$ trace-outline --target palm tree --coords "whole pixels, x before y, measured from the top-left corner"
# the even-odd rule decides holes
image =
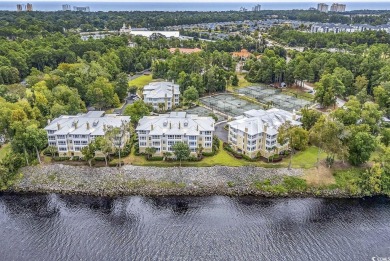
[[[157,149],[153,147],[147,147],[145,150],[145,154],[146,154],[148,159],[154,154],[156,153]]]
[[[172,153],[170,152],[165,152],[163,153],[164,161],[166,161],[166,159],[172,156]]]

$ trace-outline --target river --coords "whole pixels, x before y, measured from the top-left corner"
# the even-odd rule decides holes
[[[114,199],[82,196],[44,195],[18,195],[0,194],[0,260],[169,260],[370,260],[374,257],[390,257],[390,201],[384,198],[368,199],[269,199],[248,197],[234,198],[217,196],[209,197],[169,197],[165,198],[123,197]]]

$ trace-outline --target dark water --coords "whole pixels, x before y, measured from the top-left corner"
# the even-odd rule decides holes
[[[315,0],[311,1],[283,2],[277,2],[267,1],[269,2],[255,1],[249,2],[241,1],[229,2],[220,0],[220,2],[211,1],[199,2],[194,1],[190,2],[179,1],[175,2],[145,2],[141,1],[137,2],[131,1],[124,2],[116,1],[108,1],[103,2],[98,1],[94,2],[82,1],[45,1],[4,1],[0,0],[0,10],[9,10],[16,11],[16,4],[31,2],[33,5],[34,10],[43,11],[55,11],[62,10],[62,4],[69,4],[72,6],[89,6],[91,11],[175,11],[227,11],[231,10],[238,11],[242,7],[252,10],[255,5],[261,4],[263,10],[280,10],[303,9],[307,10],[311,7],[317,7],[317,3]],[[374,10],[390,10],[390,5],[389,1],[375,2],[376,1],[346,2],[342,1],[347,5],[347,11],[354,10],[361,10],[365,9]],[[324,1],[326,2],[330,3],[330,1]]]
[[[0,198],[0,260],[246,260],[372,260],[372,257],[390,257],[390,202],[386,199],[364,200],[289,199],[271,199],[212,197],[190,198],[160,198],[126,197],[114,199],[75,196],[45,195],[27,196],[3,195]]]

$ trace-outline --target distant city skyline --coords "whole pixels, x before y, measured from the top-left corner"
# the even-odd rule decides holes
[[[225,2],[238,3],[242,1],[235,0],[211,0],[213,1],[205,0],[180,0],[182,1],[174,0],[118,0],[111,1],[107,0],[93,0],[95,1],[89,0],[25,0],[23,1],[11,0],[7,2],[55,2],[62,3],[67,4],[65,3],[80,2],[176,2],[181,3],[186,2],[190,3],[203,2],[207,3],[220,2]],[[260,0],[262,1],[256,0],[246,0],[243,2],[250,3],[256,3],[260,4],[265,3],[273,3],[278,2],[285,3],[289,2],[290,3],[347,3],[360,3],[369,2],[371,1],[353,0],[328,0],[324,1],[312,0],[305,1],[303,0],[299,1],[295,0]],[[384,3],[388,2],[388,0],[375,0],[375,2],[379,2]]]

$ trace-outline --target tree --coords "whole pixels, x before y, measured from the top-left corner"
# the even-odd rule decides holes
[[[181,165],[181,161],[187,159],[189,156],[191,152],[189,147],[188,144],[187,144],[183,142],[176,142],[172,147],[172,149],[175,155],[176,159],[180,161],[180,167]]]
[[[327,107],[336,104],[336,95],[340,95],[340,94],[344,93],[345,88],[341,81],[338,79],[333,75],[329,74],[324,74],[326,75],[323,75],[318,83],[316,83],[316,86],[315,101],[319,102],[323,107]]]
[[[37,155],[38,162],[41,163],[40,155],[40,150],[41,150],[46,147],[47,143],[47,134],[45,130],[41,129],[38,128],[37,125],[34,124],[27,127],[23,135],[23,139],[26,147],[31,151],[32,147],[35,151]]]
[[[127,93],[129,86],[128,81],[128,77],[126,73],[121,73],[117,75],[115,85],[115,92],[118,96],[119,100],[122,101],[127,97]]]
[[[302,124],[302,127],[307,130],[310,130],[318,120],[321,116],[321,114],[319,111],[312,109],[307,108],[303,108],[301,111],[302,116],[301,120]]]
[[[124,111],[124,115],[129,116],[131,117],[131,121],[132,123],[136,123],[144,116],[146,116],[150,114],[151,110],[150,106],[149,106],[141,100],[137,100],[132,104],[127,106]]]
[[[170,152],[163,152],[163,156],[165,161],[168,160],[166,159],[172,156],[172,153]]]
[[[386,146],[390,146],[390,128],[383,128],[381,131],[381,142]]]
[[[153,156],[156,152],[158,150],[154,147],[148,147],[146,148],[145,149],[145,154],[146,154],[148,159]]]
[[[46,150],[49,154],[50,152],[50,154],[53,158],[58,152],[58,150],[56,146],[49,146]]]
[[[360,165],[368,161],[371,155],[374,151],[376,147],[376,142],[374,137],[368,133],[364,132],[359,132],[355,135],[352,136],[347,145],[349,154],[348,160],[349,160],[351,164],[356,165],[354,166]]]
[[[91,142],[91,143],[84,147],[81,151],[82,155],[83,153],[83,158],[87,161],[88,161],[89,166],[92,167],[92,161],[95,156],[96,148],[96,146],[94,142]]]
[[[319,164],[319,160],[320,150],[322,150],[326,152],[330,158],[334,159],[334,155],[339,155],[344,156],[345,151],[345,147],[343,145],[341,138],[343,134],[344,126],[339,122],[331,119],[324,115],[323,114],[310,131],[309,135],[309,139],[312,144],[318,147],[317,165]]]
[[[97,137],[95,140],[95,145],[96,150],[100,152],[104,155],[105,161],[106,166],[108,166],[108,159],[109,155],[113,152],[113,145],[111,140],[108,134],[107,134],[103,137]]]
[[[192,104],[190,103],[195,102],[199,99],[199,95],[198,92],[195,87],[191,86],[186,90],[184,91],[183,96],[187,103]]]
[[[239,80],[236,74],[234,74],[232,78],[232,86],[238,86],[239,82]]]
[[[91,105],[99,109],[114,107],[120,106],[119,105],[119,100],[117,95],[114,91],[114,88],[112,84],[106,78],[102,77],[98,77],[95,81],[88,86],[87,97],[87,99]]]

